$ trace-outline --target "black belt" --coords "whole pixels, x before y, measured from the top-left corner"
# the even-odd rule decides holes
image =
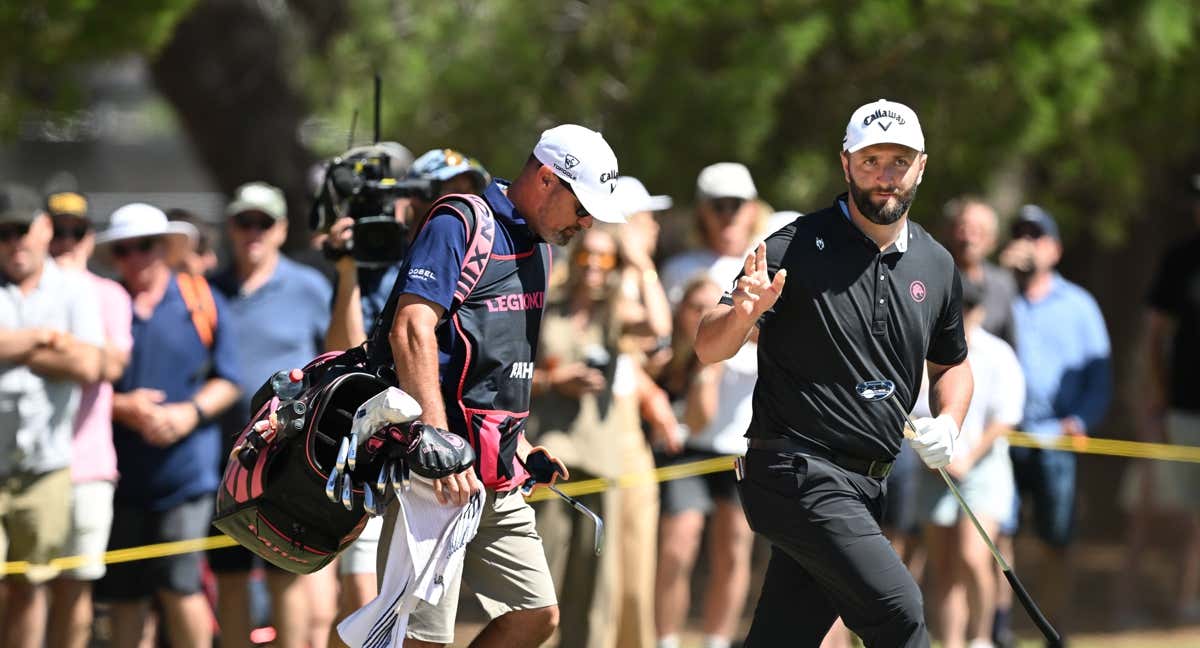
[[[797,439],[779,437],[771,439],[748,438],[748,447],[752,449],[781,452],[792,452],[813,456],[830,462],[852,472],[875,478],[882,479],[889,475],[894,465],[894,461],[872,461],[838,454]]]

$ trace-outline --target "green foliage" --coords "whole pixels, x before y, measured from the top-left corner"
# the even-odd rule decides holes
[[[906,102],[919,111],[926,133],[931,161],[917,214],[936,214],[939,202],[957,193],[994,191],[998,177],[1020,177],[1024,191],[1006,202],[1038,201],[1054,209],[1068,235],[1086,230],[1102,242],[1117,243],[1149,196],[1169,185],[1160,175],[1198,157],[1194,121],[1200,113],[1200,5],[1182,0],[648,0],[354,0],[348,25],[318,52],[296,38],[303,61],[288,63],[315,113],[340,127],[359,109],[358,140],[369,135],[372,74],[385,75],[384,134],[415,150],[452,145],[479,157],[500,177],[515,173],[542,129],[567,120],[602,129],[620,155],[622,170],[688,203],[698,169],[716,160],[737,159],[749,164],[765,197],[778,208],[810,210],[825,204],[844,185],[837,158],[846,118],[857,105],[883,96]],[[0,94],[0,129],[31,106],[55,108],[77,100],[61,73],[72,65],[130,52],[153,53],[192,0],[42,0],[0,3],[0,77],[17,91]],[[325,137],[320,154],[337,153],[345,138]]]
[[[73,80],[72,73],[77,65],[104,61],[122,55],[152,53],[169,38],[176,23],[192,5],[194,0],[15,0],[0,3],[0,85],[8,90],[0,95],[0,131],[10,131],[22,115],[33,109],[50,110],[76,107],[81,103],[80,88]]]
[[[847,116],[859,104],[882,96],[910,103],[922,117],[932,161],[919,204],[924,213],[936,213],[936,204],[958,192],[987,192],[998,173],[1022,170],[1029,192],[1012,200],[1040,200],[1055,209],[1069,232],[1087,229],[1101,242],[1116,243],[1148,190],[1162,186],[1150,171],[1195,154],[1196,142],[1177,131],[1183,116],[1200,114],[1196,4],[1175,0],[925,0],[769,0],[731,3],[720,0],[617,0],[586,2],[490,0],[433,3],[366,0],[355,4],[354,27],[341,36],[332,53],[306,67],[305,79],[314,97],[336,97],[322,106],[334,118],[348,122],[351,107],[369,108],[369,75],[378,67],[386,77],[385,133],[417,149],[454,145],[482,158],[497,175],[513,174],[543,127],[570,120],[602,129],[620,155],[623,172],[641,177],[654,191],[670,191],[686,204],[698,169],[720,159],[739,159],[751,166],[766,198],[778,208],[814,209],[844,185],[836,157]]]

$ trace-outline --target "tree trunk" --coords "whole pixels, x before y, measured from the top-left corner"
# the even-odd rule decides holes
[[[209,169],[217,185],[229,195],[243,182],[264,181],[281,188],[287,197],[289,216],[288,248],[308,245],[308,212],[311,201],[305,175],[316,157],[299,140],[300,127],[307,114],[305,97],[289,84],[287,53],[292,44],[286,43],[285,20],[274,20],[263,12],[260,3],[243,0],[201,0],[177,26],[171,39],[151,63],[151,73],[158,90],[171,103],[200,160]],[[334,25],[345,24],[340,3],[297,3],[292,8],[310,24],[319,25],[312,40],[325,42]]]

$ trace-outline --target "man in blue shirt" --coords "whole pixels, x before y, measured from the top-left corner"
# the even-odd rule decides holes
[[[1027,394],[1021,430],[1052,440],[1062,436],[1083,437],[1100,424],[1111,399],[1110,346],[1104,319],[1093,297],[1081,287],[1063,278],[1055,270],[1062,252],[1057,225],[1049,213],[1035,205],[1025,205],[1012,225],[1012,240],[1001,256],[1001,263],[1012,269],[1020,291],[1014,304],[1014,319],[1018,332],[1016,350],[1026,378]],[[1050,619],[1062,619],[1070,584],[1068,549],[1074,537],[1076,494],[1076,456],[1073,452],[1014,447],[1011,451],[1018,490],[1032,496],[1036,534],[1057,554],[1044,565],[1046,595],[1039,596]]]
[[[276,371],[302,367],[322,352],[329,318],[331,287],[318,271],[288,259],[279,252],[287,236],[287,208],[282,190],[256,181],[239,187],[226,211],[234,263],[213,278],[212,285],[227,301],[228,323],[235,335],[241,396],[223,419],[222,459],[229,456],[235,439],[252,417],[249,404],[254,393]],[[273,622],[279,646],[317,645],[327,640],[333,618],[335,584],[331,572],[299,576],[266,564],[266,581],[272,597]],[[218,580],[219,594],[217,614],[224,645],[240,645],[249,640],[251,626],[248,582],[255,555],[239,545],[210,552],[208,561]]]
[[[116,488],[110,550],[207,536],[221,464],[221,439],[215,420],[238,396],[236,345],[225,317],[229,314],[223,297],[211,293],[201,278],[173,273],[167,265],[168,237],[194,235],[192,225],[169,221],[160,209],[136,202],[114,211],[109,229],[97,236],[98,253],[110,258],[133,302],[132,336],[133,346],[125,373],[114,386],[113,435],[120,477]],[[212,643],[210,611],[200,588],[200,554],[192,553],[111,566],[98,588],[99,598],[113,601],[113,645],[138,645],[151,596],[157,597],[165,609],[166,629],[173,645],[206,646]]]

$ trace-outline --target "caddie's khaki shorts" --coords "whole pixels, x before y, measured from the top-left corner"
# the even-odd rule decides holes
[[[535,513],[519,492],[497,493],[488,490],[477,535],[466,547],[462,576],[491,619],[512,611],[542,608],[558,604],[540,536],[536,532]],[[460,594],[460,580],[446,583],[440,603],[435,607],[421,600],[410,616],[407,637],[417,640],[448,644],[454,642],[454,629]]]

